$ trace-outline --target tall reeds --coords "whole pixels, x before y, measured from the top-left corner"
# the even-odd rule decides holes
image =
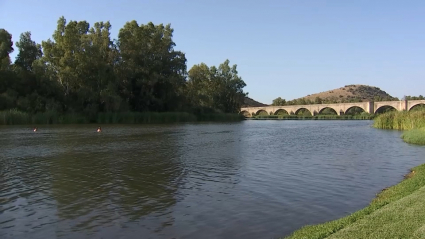
[[[31,122],[31,116],[27,113],[22,112],[17,110],[9,110],[5,111],[1,111],[0,114],[0,124],[4,125],[21,124],[27,124]]]
[[[146,124],[153,123],[157,124],[166,123],[192,122],[203,121],[240,121],[244,119],[243,115],[233,114],[221,114],[217,113],[211,114],[193,114],[185,112],[160,112],[162,113],[154,112],[112,112],[98,113],[94,121],[87,116],[80,114],[74,114],[70,113],[64,114],[60,114],[56,112],[47,112],[32,114],[30,114],[16,110],[0,111],[0,125],[36,124],[84,124],[88,123],[109,124]]]
[[[382,114],[375,118],[374,125],[375,128],[386,129],[405,130],[409,130],[417,128],[425,128],[425,110],[419,110],[417,111],[393,111]]]
[[[385,129],[406,130],[401,137],[405,142],[415,144],[425,145],[425,110],[417,110],[413,111],[405,111],[397,112],[393,111],[380,115],[376,118],[374,123],[374,127],[378,128]]]

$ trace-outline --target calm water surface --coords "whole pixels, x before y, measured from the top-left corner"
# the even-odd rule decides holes
[[[411,167],[425,163],[425,147],[407,145],[399,138],[400,132],[379,130],[371,128],[372,121],[246,121],[241,123],[223,124],[187,124],[158,126],[104,125],[102,133],[95,133],[97,125],[61,126],[45,126],[35,133],[27,126],[0,127],[0,238],[190,238],[275,238],[287,235],[304,225],[320,223],[347,215],[367,205],[381,189],[399,182]]]

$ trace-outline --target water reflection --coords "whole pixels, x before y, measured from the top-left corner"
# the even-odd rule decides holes
[[[38,213],[34,206],[41,201],[50,216],[49,221],[57,224],[56,236],[66,236],[72,231],[98,231],[98,227],[123,227],[126,223],[137,220],[146,215],[153,214],[166,214],[178,199],[177,191],[183,181],[184,174],[183,168],[179,163],[179,152],[176,148],[177,135],[168,135],[165,128],[139,128],[111,127],[100,134],[96,134],[84,127],[58,128],[52,127],[37,135],[21,133],[21,141],[9,145],[4,142],[11,140],[3,137],[2,142],[9,146],[3,149],[6,157],[1,158],[1,204],[0,227],[2,233],[7,232],[6,236],[15,236],[45,225],[31,217],[31,213]],[[152,230],[161,230],[161,228],[172,224],[174,217],[161,217],[160,227]],[[22,225],[15,222],[23,218],[27,221]],[[34,211],[24,216],[19,214],[27,213],[28,209]],[[54,133],[59,137],[50,137]]]
[[[103,126],[102,133],[96,133],[97,126],[61,126],[41,127],[35,134],[30,127],[0,127],[0,238],[217,238],[274,238],[286,235],[306,224],[319,223],[346,215],[367,205],[378,191],[398,182],[410,167],[423,163],[425,148],[412,146],[401,142],[399,132],[371,129],[368,121],[249,121],[235,124],[188,124],[153,126],[121,125]]]

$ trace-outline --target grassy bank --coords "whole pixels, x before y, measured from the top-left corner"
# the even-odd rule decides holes
[[[425,129],[423,128],[419,129],[414,129],[407,131],[404,132],[401,137],[404,141],[408,143],[421,145],[425,145]]]
[[[32,114],[14,110],[0,112],[0,125],[38,124],[85,124],[89,123],[106,124],[132,124],[167,123],[190,122],[210,121],[219,122],[239,121],[244,119],[243,117],[237,114],[197,114],[197,115],[185,112],[165,112],[161,113],[153,112],[130,112],[108,113],[99,113],[93,118],[80,114],[60,114],[56,112],[48,112]]]
[[[396,185],[384,190],[373,200],[369,206],[346,217],[319,225],[307,226],[295,232],[287,238],[312,238],[359,238],[425,238],[425,206],[425,175],[425,164],[417,167],[413,168],[407,179]]]
[[[411,173],[401,183],[384,190],[371,202],[369,206],[343,218],[322,224],[303,227],[288,237],[293,239],[302,238],[425,238],[425,200],[425,164],[412,169]],[[414,111],[412,112],[390,112],[380,115],[374,119],[374,127],[384,129],[408,130],[402,136],[403,140],[409,143],[421,144],[425,145],[425,111]]]
[[[302,116],[296,115],[259,115],[248,119],[259,120],[372,120],[374,117],[374,115],[365,114],[363,115],[322,115],[308,116],[300,115]]]

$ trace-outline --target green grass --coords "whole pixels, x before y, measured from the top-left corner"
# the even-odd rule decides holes
[[[243,116],[236,114],[221,114],[217,113],[213,114],[194,114],[183,112],[116,112],[98,113],[95,119],[89,119],[89,117],[81,114],[74,114],[70,113],[64,114],[60,114],[56,112],[47,112],[32,114],[30,114],[16,110],[0,111],[0,125],[38,124],[85,124],[89,123],[106,124],[146,124],[153,123],[157,124],[164,123],[194,122],[203,121],[221,122],[236,121],[240,121],[244,119]]]
[[[404,141],[408,143],[421,145],[425,145],[425,129],[423,128],[419,129],[412,129],[403,133],[401,137]]]
[[[373,200],[369,206],[350,215],[340,219],[317,225],[309,226],[305,226],[288,237],[293,239],[302,238],[316,239],[323,238],[420,238],[425,238],[425,206],[425,176],[425,164],[414,168],[407,178],[400,183],[383,191]]]

